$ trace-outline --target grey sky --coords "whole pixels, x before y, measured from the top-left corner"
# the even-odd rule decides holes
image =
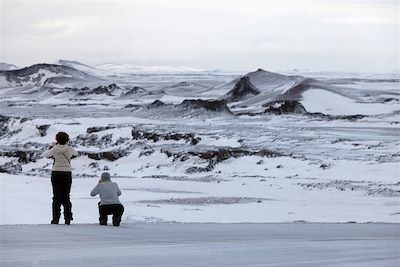
[[[1,34],[0,61],[23,66],[40,62],[53,62],[58,59],[67,59],[76,60],[92,65],[103,63],[130,63],[138,65],[164,65],[185,66],[210,69],[249,70],[260,68],[275,70],[298,68],[309,68],[315,70],[361,71],[386,71],[399,69],[399,1],[384,1],[284,0],[276,1],[258,0],[156,0],[106,1],[1,1]]]

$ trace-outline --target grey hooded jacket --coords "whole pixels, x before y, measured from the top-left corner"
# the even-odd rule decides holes
[[[71,170],[71,166],[70,162],[72,157],[74,156],[78,156],[78,152],[71,147],[67,145],[63,145],[57,144],[43,154],[44,157],[49,158],[54,158],[54,163],[52,169],[52,171],[63,171],[70,172]]]
[[[121,204],[119,200],[119,196],[121,195],[121,191],[116,183],[109,181],[111,182],[102,182],[97,184],[93,189],[90,194],[91,196],[95,196],[100,193],[100,198],[101,200],[100,205],[119,204]]]

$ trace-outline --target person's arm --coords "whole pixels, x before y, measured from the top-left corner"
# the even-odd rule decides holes
[[[53,157],[54,156],[54,152],[53,147],[52,145],[49,150],[45,151],[43,154],[44,157],[49,158]]]
[[[74,148],[70,147],[71,151],[71,153],[72,157],[70,158],[73,158],[78,156],[78,153]]]
[[[116,183],[117,189],[117,195],[120,196],[122,194],[120,189],[119,188],[117,184]]]
[[[99,185],[96,185],[93,189],[90,194],[92,197],[97,196],[95,195],[99,194],[99,187],[98,189]]]

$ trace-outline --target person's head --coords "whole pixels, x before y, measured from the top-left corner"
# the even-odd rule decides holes
[[[67,144],[67,143],[69,140],[69,135],[67,133],[63,132],[60,132],[56,134],[56,140],[58,144],[63,145]]]
[[[101,175],[101,182],[109,182],[111,181],[110,176],[111,175],[107,172],[103,172]]]

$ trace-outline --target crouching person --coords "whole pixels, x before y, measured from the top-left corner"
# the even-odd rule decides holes
[[[98,205],[99,209],[99,219],[100,225],[107,225],[108,215],[112,215],[112,222],[114,226],[119,226],[121,221],[122,216],[124,211],[124,206],[120,203],[119,198],[121,192],[117,184],[111,181],[109,172],[105,172],[101,174],[101,178],[98,183],[93,189],[90,194],[94,197],[99,194],[101,200]]]

